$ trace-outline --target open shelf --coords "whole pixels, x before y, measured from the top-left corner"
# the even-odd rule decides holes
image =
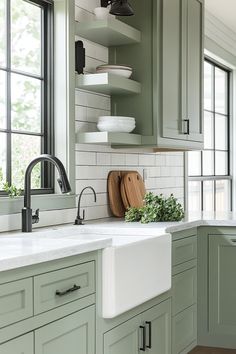
[[[83,133],[78,133],[77,136],[77,143],[82,144],[93,144],[112,145],[141,145],[141,135],[129,133],[119,133],[99,132],[87,132]]]
[[[122,95],[123,94],[137,94],[141,92],[141,84],[133,80],[128,79],[117,75],[105,73],[98,73],[95,74],[76,75],[76,88],[91,91],[109,95],[116,94]]]
[[[76,35],[97,43],[108,47],[111,46],[123,45],[135,43],[139,43],[141,40],[141,32],[134,28],[112,17],[105,20],[96,20],[88,22],[76,22],[75,29],[76,27]]]

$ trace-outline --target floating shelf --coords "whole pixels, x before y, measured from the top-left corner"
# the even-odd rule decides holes
[[[93,144],[112,145],[141,145],[141,135],[136,134],[124,133],[120,133],[98,132],[86,132],[84,133],[78,133],[77,136],[77,143],[84,144]]]
[[[75,29],[76,27],[76,35],[97,43],[108,47],[111,46],[123,45],[135,43],[139,43],[141,40],[141,32],[138,30],[114,18],[109,18],[105,20],[96,20],[88,22],[76,22]]]
[[[141,92],[141,84],[133,80],[128,79],[117,75],[105,73],[98,73],[95,74],[76,75],[76,88],[100,93],[109,95],[116,94],[122,95],[123,94],[137,94]]]

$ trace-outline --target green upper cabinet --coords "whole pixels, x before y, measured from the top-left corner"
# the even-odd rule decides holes
[[[135,16],[124,20],[141,31],[141,42],[127,46],[110,48],[110,61],[114,63],[126,63],[134,68],[133,78],[141,83],[142,90],[140,94],[131,96],[112,96],[112,109],[114,114],[134,116],[137,122],[136,133],[142,134],[142,145],[149,146],[159,149],[201,149],[203,145],[203,111],[202,107],[203,101],[202,97],[203,89],[203,43],[204,33],[203,29],[204,17],[204,0],[156,0],[136,1],[132,0]]]

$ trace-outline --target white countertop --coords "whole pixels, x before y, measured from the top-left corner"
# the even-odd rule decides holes
[[[185,230],[196,227],[205,226],[232,226],[236,227],[236,213],[218,213],[208,213],[191,213],[185,217],[184,221],[178,222],[161,222],[145,224],[141,224],[140,222],[126,222],[122,219],[110,218],[89,222],[86,223],[86,225],[80,226],[83,233],[90,233],[104,235],[108,234],[113,235],[120,234],[132,236],[145,235],[149,236],[153,236],[159,234],[168,233],[172,233]]]
[[[88,222],[84,226],[62,225],[52,227],[37,229],[31,233],[22,233],[16,232],[0,233],[0,271],[3,271],[48,261],[80,254],[93,251],[111,246],[118,247],[128,243],[138,242],[147,237],[151,237],[184,230],[195,227],[204,226],[232,226],[236,227],[236,214],[230,213],[200,213],[189,215],[184,221],[178,222],[165,222],[144,224],[138,223],[128,223],[116,218],[103,219],[98,221]]]

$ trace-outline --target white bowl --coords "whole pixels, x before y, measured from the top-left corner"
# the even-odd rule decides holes
[[[131,117],[119,116],[101,116],[98,118],[98,122],[102,121],[102,122],[106,121],[108,122],[113,121],[117,122],[118,120],[124,122],[130,122],[135,123],[135,118]]]
[[[97,20],[104,20],[108,18],[109,14],[109,9],[106,7],[98,7],[94,9],[94,13]]]
[[[128,133],[132,132],[135,128],[135,124],[124,124],[121,122],[99,122],[97,125],[98,130],[102,132],[124,132]]]
[[[100,68],[95,70],[97,71],[95,72],[100,73],[108,73],[112,74],[126,78],[130,78],[132,74],[132,71],[126,69],[112,68]]]

